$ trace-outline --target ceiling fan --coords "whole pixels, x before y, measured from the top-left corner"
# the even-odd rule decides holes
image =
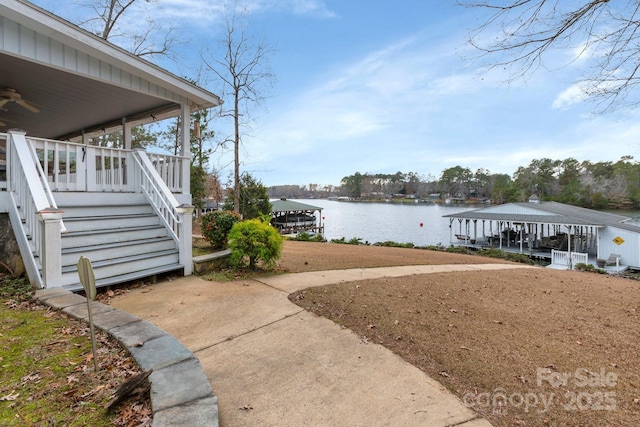
[[[0,107],[4,106],[7,102],[14,102],[23,107],[34,113],[38,113],[40,110],[23,100],[21,96],[15,89],[10,88],[6,88],[0,92]]]

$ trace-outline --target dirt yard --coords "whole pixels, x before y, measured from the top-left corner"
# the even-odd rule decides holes
[[[486,272],[460,272],[352,282],[311,289],[290,295],[291,300],[308,310],[353,330],[366,342],[382,344],[438,380],[481,415],[497,426],[640,426],[640,282],[593,273],[569,272],[537,268]],[[422,250],[287,241],[278,269],[285,272],[416,264],[494,263],[500,260]]]

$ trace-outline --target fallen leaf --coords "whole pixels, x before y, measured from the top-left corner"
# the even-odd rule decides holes
[[[16,393],[12,392],[7,395],[0,397],[0,401],[13,401],[17,399],[19,397],[20,393]]]

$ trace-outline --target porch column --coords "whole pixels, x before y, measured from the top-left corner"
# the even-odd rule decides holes
[[[38,216],[43,224],[42,243],[41,241],[42,253],[42,274],[44,288],[62,287],[62,282],[61,238],[63,210],[52,208],[47,208],[38,212]]]
[[[452,218],[449,219],[450,223],[449,227],[450,231],[450,243],[453,243],[453,233],[452,226],[454,219]]]
[[[122,117],[122,127],[123,137],[124,149],[128,150],[132,149],[132,128],[131,124],[127,122],[126,118]]]
[[[181,157],[183,157],[182,164],[182,194],[190,194],[190,161],[191,157],[190,146],[190,121],[191,107],[184,102],[181,106]]]
[[[140,188],[136,184],[136,180],[135,163],[129,153],[127,156],[125,163],[126,168],[123,182],[124,186],[134,192],[140,192]],[[132,150],[132,123],[127,122],[126,118],[122,118],[122,127],[124,147],[125,150]]]

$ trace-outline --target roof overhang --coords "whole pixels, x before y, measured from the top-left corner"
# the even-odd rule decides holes
[[[546,215],[542,216],[538,215],[501,214],[477,212],[478,211],[468,211],[454,214],[446,215],[444,217],[462,220],[481,221],[498,221],[528,224],[546,224],[584,226],[602,227],[606,224],[589,222],[577,218],[573,218],[559,215]]]
[[[214,107],[222,103],[219,97],[161,68],[101,39],[53,14],[22,0],[3,0],[0,4],[0,61],[2,68],[0,75],[0,90],[11,87],[21,94],[22,98],[41,111],[34,113],[13,102],[6,103],[0,110],[0,121],[5,123],[7,128],[25,129],[29,135],[55,139],[66,139],[121,128],[124,121],[134,126],[179,115],[185,106],[193,111]]]

